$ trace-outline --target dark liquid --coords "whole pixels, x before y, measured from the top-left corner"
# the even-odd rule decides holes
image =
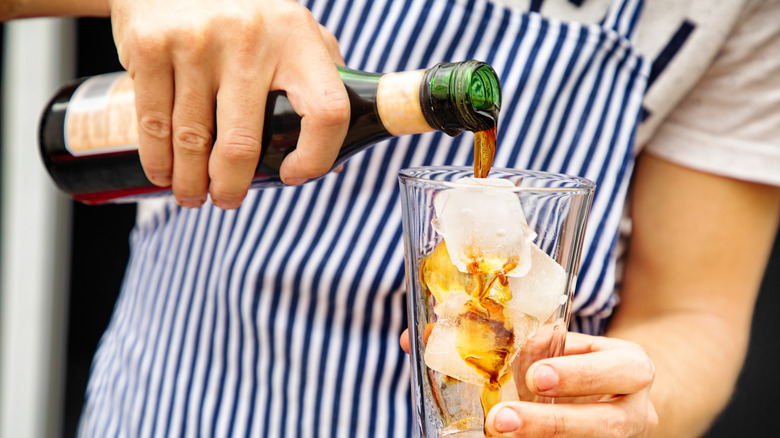
[[[492,129],[475,132],[474,153],[474,175],[478,178],[486,178],[488,175],[492,166],[496,151],[497,128],[493,127]]]

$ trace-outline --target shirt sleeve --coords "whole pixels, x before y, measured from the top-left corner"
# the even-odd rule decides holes
[[[646,145],[644,149],[657,156],[687,167],[728,177],[780,186],[780,25],[780,0],[756,1],[746,8],[711,65],[693,88],[669,114]]]

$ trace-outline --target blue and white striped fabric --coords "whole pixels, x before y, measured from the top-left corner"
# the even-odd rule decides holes
[[[473,137],[468,133],[452,139],[440,133],[399,138],[376,146],[352,158],[344,171],[300,187],[253,191],[239,210],[223,211],[210,206],[188,211],[170,204],[153,219],[139,225],[132,234],[132,253],[121,295],[94,362],[79,435],[86,437],[407,437],[412,427],[408,359],[397,343],[406,322],[403,256],[397,170],[410,166],[472,163]],[[397,71],[425,68],[441,61],[480,59],[492,64],[501,77],[504,99],[495,166],[545,170],[587,177],[599,183],[584,247],[572,328],[597,334],[614,305],[616,241],[633,160],[633,137],[647,74],[645,63],[632,51],[629,39],[642,5],[640,0],[618,1],[599,26],[564,23],[508,8],[490,0],[310,0],[306,6],[338,37],[348,66],[369,71]]]

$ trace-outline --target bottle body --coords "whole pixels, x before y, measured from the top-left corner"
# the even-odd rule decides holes
[[[87,203],[130,202],[146,197],[170,194],[170,188],[154,186],[146,177],[140,163],[137,146],[137,129],[132,82],[125,72],[88,78],[63,87],[53,98],[42,115],[40,130],[40,148],[44,164],[57,185],[75,199]],[[335,163],[334,168],[359,151],[380,141],[396,136],[443,129],[424,115],[435,110],[424,95],[432,78],[425,77],[432,70],[383,74],[361,72],[339,67],[339,72],[347,90],[351,107],[351,118],[348,131]],[[295,112],[283,91],[270,92],[267,100],[260,158],[252,186],[258,188],[283,186],[278,171],[284,158],[295,148],[300,130],[300,118]],[[473,123],[459,130],[482,130]],[[455,136],[459,131],[451,127],[446,132]]]

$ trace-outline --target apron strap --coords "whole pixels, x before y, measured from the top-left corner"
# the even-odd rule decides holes
[[[601,26],[606,29],[611,29],[630,40],[637,26],[644,4],[644,0],[616,0],[611,5]]]

